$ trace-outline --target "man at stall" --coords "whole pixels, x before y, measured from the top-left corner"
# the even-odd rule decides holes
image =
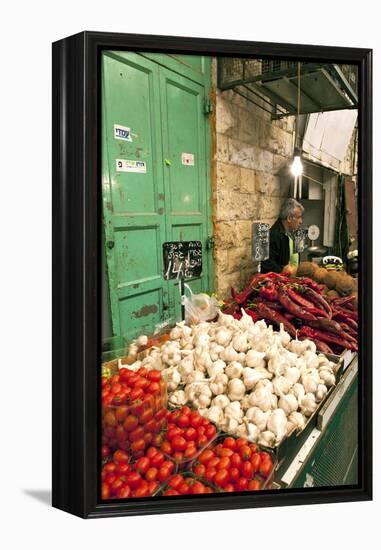
[[[288,198],[282,205],[280,211],[279,218],[270,229],[270,234],[269,259],[262,262],[261,269],[262,273],[273,272],[280,273],[287,264],[298,265],[299,261],[299,254],[293,252],[293,241],[292,236],[293,232],[300,228],[303,222],[302,215],[305,208],[293,198]]]

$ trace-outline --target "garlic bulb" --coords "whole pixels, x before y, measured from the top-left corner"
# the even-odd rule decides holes
[[[251,407],[245,412],[245,417],[251,422],[256,425],[259,431],[263,431],[266,430],[267,422],[268,418],[272,411],[264,412],[259,408],[257,407]]]
[[[167,384],[167,388],[169,391],[173,391],[177,388],[181,381],[181,376],[179,372],[177,367],[170,367],[170,368],[163,370],[162,373],[163,378]]]
[[[232,401],[225,407],[224,412],[225,417],[227,418],[231,417],[240,420],[243,418],[243,412],[241,409],[239,401]]]
[[[316,400],[319,401],[323,400],[328,391],[327,386],[323,384],[319,384],[317,388],[317,390],[315,394]]]
[[[261,432],[257,441],[259,445],[265,446],[270,448],[274,447],[276,441],[276,437],[274,433],[269,430],[268,430]]]
[[[181,327],[177,325],[170,331],[169,336],[171,340],[180,340],[183,335],[183,331]]]
[[[204,408],[209,406],[211,402],[212,393],[209,385],[203,382],[198,382],[187,385],[185,389],[186,396],[188,401],[192,402],[196,408]]]
[[[243,376],[243,379],[246,389],[249,390],[253,389],[259,381],[265,378],[264,374],[261,371],[261,369],[256,369],[248,367],[245,367],[242,372]]]
[[[284,376],[276,376],[272,381],[274,393],[278,396],[288,393],[292,385],[292,383]]]
[[[209,349],[209,353],[212,361],[217,361],[219,358],[219,356],[221,353],[225,348],[222,346],[213,342],[210,347]]]
[[[266,362],[264,358],[266,354],[263,352],[259,352],[255,350],[251,349],[249,349],[246,354],[246,365],[249,367],[255,368],[260,367],[266,367]]]
[[[239,422],[236,418],[230,417],[225,417],[222,422],[221,425],[221,429],[222,427],[224,431],[233,435],[236,435],[236,432],[239,426]]]
[[[334,375],[331,370],[323,368],[319,370],[319,375],[322,382],[328,387],[334,385],[336,380]]]
[[[287,429],[287,417],[283,409],[278,408],[271,413],[268,419],[267,424],[267,429],[274,433],[278,442],[285,436]]]
[[[298,430],[300,430],[304,429],[306,422],[306,420],[303,414],[299,412],[295,411],[288,416],[288,421],[294,424]]]
[[[306,393],[315,393],[317,389],[318,385],[313,375],[313,374],[310,373],[302,376],[302,383],[304,387]]]
[[[221,409],[225,409],[230,403],[230,401],[228,397],[224,394],[219,394],[221,395],[217,395],[212,401],[212,405],[214,405],[220,407]]]
[[[297,383],[290,389],[290,393],[291,393],[295,396],[298,401],[299,405],[300,405],[301,400],[305,395],[305,390],[303,385],[299,383]]]
[[[298,409],[298,402],[296,398],[292,393],[289,393],[285,395],[282,395],[278,401],[278,407],[282,409],[285,413],[287,416]]]
[[[214,338],[215,342],[220,345],[225,346],[230,343],[231,340],[233,335],[233,332],[223,327],[220,327],[215,334]]]
[[[257,440],[259,433],[257,426],[255,426],[255,424],[248,422],[244,422],[240,425],[239,425],[236,431],[235,435],[239,436],[237,437],[242,437],[246,439],[251,442],[255,442]]]
[[[274,403],[274,396],[268,388],[259,388],[250,394],[249,400],[251,405],[259,407],[263,412],[269,411],[272,407]]]
[[[146,346],[148,342],[148,337],[146,335],[142,335],[137,338],[136,342],[139,347]]]
[[[314,351],[308,350],[304,353],[304,358],[308,369],[315,369],[319,366],[319,361],[317,356]]]
[[[207,371],[209,375],[211,378],[221,373],[224,373],[226,364],[225,363],[225,362],[221,360],[217,360],[207,367]]]
[[[232,362],[237,360],[238,355],[237,351],[233,348],[231,344],[229,344],[229,346],[224,349],[225,350],[221,352],[220,357],[223,361],[228,362]]]
[[[232,337],[232,347],[238,352],[246,352],[248,348],[247,336],[247,332],[243,333],[239,333]]]
[[[238,378],[233,378],[235,379],[231,379],[228,383],[228,397],[233,401],[239,400],[243,398],[246,392],[246,389],[244,383]]]
[[[217,396],[218,395],[225,393],[227,388],[228,383],[228,379],[227,375],[223,373],[218,373],[213,379],[210,383],[210,387],[213,394]]]
[[[232,379],[236,378],[240,378],[241,375],[243,371],[243,367],[242,367],[241,363],[240,363],[236,361],[232,361],[225,369],[225,373],[228,377]]]
[[[285,370],[284,376],[291,384],[292,385],[298,382],[298,381],[300,377],[300,373],[299,369],[295,366],[288,366]]]
[[[222,313],[220,309],[218,312],[218,324],[221,326],[229,327],[234,321],[234,317],[230,315]]]
[[[194,368],[194,363],[193,354],[187,356],[182,359],[178,366],[178,369],[184,383],[187,383],[187,380],[190,374],[193,372]]]
[[[193,336],[193,345],[196,347],[200,346],[204,347],[208,347],[210,339],[210,337],[207,333],[203,332],[199,333],[198,333]]]
[[[314,394],[312,393],[307,393],[303,399],[302,397],[301,404],[301,412],[303,415],[308,417],[312,415],[315,410],[317,406],[317,405]]]
[[[177,390],[170,395],[169,400],[171,404],[176,405],[184,405],[187,401],[185,393],[183,390]]]
[[[206,411],[208,411],[206,416],[209,420],[217,425],[219,425],[222,421],[224,417],[223,411],[220,407],[216,406],[212,406]]]

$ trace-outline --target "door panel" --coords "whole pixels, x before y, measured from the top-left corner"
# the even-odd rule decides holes
[[[167,301],[168,283],[162,277],[161,243],[165,240],[165,223],[162,204],[164,191],[161,160],[160,109],[158,89],[154,82],[158,80],[158,66],[134,54],[121,58],[112,54],[103,56],[104,93],[103,97],[104,125],[103,129],[104,159],[107,168],[104,172],[103,184],[104,196],[104,214],[106,229],[106,250],[112,311],[113,330],[115,334],[130,335],[141,332],[146,325],[152,326],[163,321],[166,312],[164,308]],[[116,161],[118,160],[145,161],[145,173],[118,171]],[[114,132],[114,124],[130,129],[131,141],[116,139]]]
[[[167,160],[164,173],[165,195],[170,199],[166,201],[166,223],[168,240],[201,240],[203,247],[203,271],[201,276],[187,282],[194,292],[209,291],[207,251],[205,247],[208,229],[208,219],[210,213],[207,189],[206,120],[204,112],[205,96],[205,87],[176,74],[160,66],[160,84],[163,146],[164,156]],[[169,281],[171,309],[175,311],[177,318],[181,316],[179,285],[178,281]],[[188,158],[189,164],[185,163]]]

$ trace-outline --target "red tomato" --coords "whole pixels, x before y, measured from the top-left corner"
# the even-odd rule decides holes
[[[123,485],[117,492],[116,496],[119,498],[129,498],[131,495],[131,490],[129,486],[127,485]]]
[[[110,384],[118,383],[120,379],[120,378],[119,374],[116,374],[112,376],[110,380]]]
[[[226,448],[222,448],[220,452],[220,456],[223,457],[228,457],[230,458],[234,453],[232,449]]]
[[[197,428],[197,432],[198,436],[206,435],[205,434],[205,430],[206,430],[205,426],[200,426]]]
[[[215,476],[217,472],[216,468],[212,467],[206,467],[205,473],[204,476],[207,481],[212,482],[213,482]]]
[[[247,478],[248,479],[252,479],[252,478],[254,474],[254,469],[250,461],[244,461],[241,466],[241,472],[242,476]]]
[[[239,453],[243,461],[248,461],[250,458],[252,453],[250,447],[247,445],[241,445],[239,449]]]
[[[177,489],[179,485],[183,482],[183,478],[181,474],[177,473],[179,474],[175,474],[169,481],[168,484],[171,488],[176,489]]]
[[[259,470],[259,469],[261,462],[260,454],[256,452],[251,456],[251,457],[250,461],[253,467],[255,473],[256,472]]]
[[[173,440],[173,438],[177,436],[181,436],[182,432],[181,428],[177,427],[173,427],[175,428],[169,428],[166,435],[166,439]]]
[[[149,467],[145,474],[145,479],[149,482],[155,481],[157,479],[158,471],[159,471],[158,468],[154,467]]]
[[[250,491],[256,490],[260,490],[261,488],[261,483],[260,481],[256,479],[253,479],[249,481],[248,486],[248,490],[252,490]]]
[[[159,487],[159,483],[156,481],[148,481],[148,495],[152,495],[158,488]]]
[[[148,372],[149,372],[147,368],[142,366],[136,372],[139,376],[143,377],[147,377]]]
[[[195,441],[197,437],[197,430],[193,427],[188,427],[184,433],[184,436],[187,441]]]
[[[146,440],[145,442],[144,438],[141,438],[131,444],[131,452],[135,454],[140,452],[145,450],[146,445]]]
[[[254,443],[252,443],[249,445],[252,452],[252,454],[256,452],[257,452],[257,445]]]
[[[236,450],[236,442],[234,438],[229,436],[224,439],[223,444],[224,447],[230,449],[234,451]]]
[[[129,408],[126,406],[121,406],[117,408],[115,412],[115,416],[116,420],[120,423],[123,423],[125,420],[128,414]]]
[[[162,494],[165,496],[171,496],[180,495],[180,494],[177,490],[173,489],[168,489]]]
[[[171,455],[172,453],[172,447],[170,442],[165,440],[161,445],[161,447],[160,447],[162,452],[167,455]]]
[[[143,397],[144,393],[143,389],[134,387],[131,392],[130,394],[130,398],[132,402],[135,402]],[[137,405],[137,403],[134,404]]]
[[[209,494],[214,492],[212,488],[208,486],[205,486],[205,494]]]
[[[128,463],[129,461],[129,456],[126,452],[121,450],[118,450],[114,452],[113,456],[113,460],[116,464],[121,463]]]
[[[269,459],[271,462],[272,460],[271,454],[265,451],[263,451],[259,453],[262,461],[266,459]]]
[[[145,454],[146,454],[147,457],[151,459],[153,456],[159,452],[157,448],[151,446],[151,447],[148,448]]]
[[[216,427],[213,425],[208,425],[210,426],[207,426],[205,431],[205,435],[209,441],[211,439],[216,435]]]
[[[148,388],[148,387],[150,383],[148,380],[142,377],[139,377],[137,381],[135,382],[134,387],[136,388],[140,388],[144,390],[144,389]]]
[[[224,491],[227,492],[234,492],[235,488],[234,490],[234,485],[231,483],[229,483],[224,486]]]
[[[203,417],[197,412],[192,412],[190,415],[190,425],[195,428],[197,428],[202,425]]]
[[[125,475],[130,469],[130,468],[129,464],[125,463],[120,463],[117,465],[116,472],[119,475]]]
[[[238,468],[236,467],[231,467],[229,471],[229,478],[231,482],[235,483],[240,477],[240,472]]]
[[[107,445],[102,445],[101,451],[101,455],[103,459],[108,457],[111,453],[110,447]]]
[[[151,382],[146,389],[147,392],[153,394],[155,394],[159,392],[160,390],[160,386],[158,382]]]
[[[198,476],[200,477],[204,477],[204,476],[206,469],[205,465],[200,463],[193,468],[194,473]]]
[[[239,454],[240,453],[234,452],[232,456],[230,457],[231,465],[236,467],[240,467],[242,460]]]
[[[230,459],[229,457],[221,457],[219,463],[217,467],[218,470],[223,469],[227,469],[231,466]]]
[[[204,494],[205,492],[205,487],[201,482],[197,481],[192,485],[190,492],[192,494]]]
[[[116,394],[118,394],[122,389],[122,388],[121,384],[117,382],[111,385],[111,388],[110,392],[115,395]]]
[[[182,428],[186,428],[189,426],[190,422],[189,416],[185,414],[181,414],[177,419],[177,425]]]
[[[240,447],[244,445],[246,446],[248,445],[248,441],[244,438],[237,438],[236,441],[236,447],[237,451],[238,451]]]
[[[105,500],[110,498],[110,488],[108,484],[109,483],[104,482],[102,483],[102,487],[101,496],[102,500]]]
[[[185,405],[181,407],[180,412],[182,414],[190,415],[191,413],[194,414],[189,407]],[[198,414],[197,412],[196,414]]]
[[[123,480],[119,478],[118,478],[114,480],[110,487],[111,492],[115,495],[116,495],[118,491],[124,484]]]
[[[153,437],[152,442],[155,447],[160,447],[163,441],[164,435],[159,433],[160,434],[155,434]]]
[[[146,408],[140,416],[139,419],[139,423],[141,424],[145,424],[151,420],[152,419],[153,419],[154,414],[152,408],[148,407],[149,408]]]
[[[173,459],[178,463],[182,462],[184,457],[183,453],[179,451],[175,451],[172,456],[173,456]]]
[[[145,474],[149,468],[150,466],[150,459],[147,457],[142,457],[137,460],[134,467],[135,467],[136,471],[137,471],[141,474]]]
[[[189,459],[193,458],[197,453],[198,452],[195,446],[187,446],[187,447],[184,452],[184,458]]]
[[[139,498],[148,496],[148,482],[144,480],[143,479],[138,487],[134,492],[134,497]]]
[[[197,438],[196,443],[197,447],[200,449],[206,446],[208,442],[208,439],[206,435],[202,435]]]
[[[190,488],[188,484],[184,481],[182,481],[179,485],[177,489],[179,493],[179,494],[184,495],[189,493],[190,492]]]
[[[136,381],[139,379],[139,375],[138,374],[133,372],[133,373],[128,375],[126,378],[126,382],[129,387],[133,387],[134,386]]]
[[[129,472],[126,477],[128,485],[133,489],[137,488],[142,481],[141,475],[137,472]]]
[[[113,462],[107,462],[103,467],[103,471],[110,473],[115,472],[117,465]]]
[[[110,411],[108,411],[103,418],[104,422],[107,426],[114,427],[117,425],[117,420],[116,420],[114,412]]]
[[[187,443],[185,438],[179,435],[176,435],[172,440],[172,448],[176,451],[184,451],[186,447],[186,443]]]
[[[153,418],[146,423],[145,422],[144,428],[146,432],[157,432],[157,421]]]
[[[145,431],[143,427],[142,426],[138,426],[137,428],[129,433],[129,440],[133,442],[144,437]]]
[[[152,370],[147,373],[147,379],[152,382],[159,382],[161,378],[161,374],[160,371],[156,370]]]
[[[259,467],[259,472],[265,477],[269,476],[270,472],[271,473],[273,466],[271,459],[265,459],[264,461],[263,459]]]
[[[199,462],[203,464],[205,464],[211,459],[215,456],[212,450],[204,450],[200,455],[198,459]]]
[[[248,479],[244,477],[240,477],[235,484],[235,489],[238,491],[244,491],[248,489]]]
[[[209,467],[213,468],[217,468],[219,463],[221,459],[215,456],[213,456],[213,457],[209,459],[206,465],[209,469]]]
[[[136,416],[132,415],[128,415],[125,419],[123,426],[125,430],[125,431],[130,432],[134,431],[138,426],[138,419]]]
[[[223,447],[222,443],[217,444],[214,448],[214,451],[216,455],[220,457],[221,455],[222,449],[223,451]]]
[[[227,469],[219,469],[216,474],[214,478],[214,483],[220,487],[222,487],[228,483],[229,479],[229,473]]]
[[[158,451],[151,459],[151,465],[155,467],[159,467],[162,465],[165,460],[164,454],[160,451]]]

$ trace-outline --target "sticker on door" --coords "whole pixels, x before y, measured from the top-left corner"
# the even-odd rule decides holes
[[[183,165],[194,166],[194,155],[189,153],[182,153],[181,158],[181,160]]]
[[[116,171],[119,172],[145,173],[146,173],[147,169],[146,162],[144,161],[127,160],[121,159],[116,159]]]
[[[121,125],[115,124],[114,125],[114,138],[117,139],[132,142],[132,140],[130,128]]]

